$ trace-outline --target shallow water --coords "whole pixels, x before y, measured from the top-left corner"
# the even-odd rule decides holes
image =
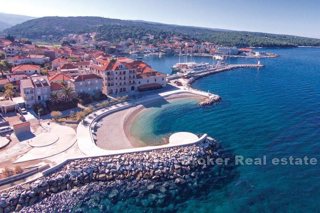
[[[194,133],[207,133],[218,140],[226,148],[230,150],[235,154],[247,157],[261,157],[266,154],[268,165],[260,166],[238,166],[239,177],[220,189],[216,189],[204,196],[193,195],[191,199],[183,203],[173,204],[182,212],[205,212],[209,210],[213,212],[262,212],[320,212],[320,172],[319,168],[320,134],[320,49],[312,48],[297,48],[295,49],[271,49],[267,50],[280,54],[280,58],[272,59],[262,59],[261,62],[267,66],[262,69],[244,69],[226,72],[209,76],[195,82],[193,87],[218,94],[222,97],[222,102],[213,106],[200,108],[194,100],[185,100],[149,109],[145,114],[140,115],[132,130],[134,135],[145,141],[153,141],[171,133],[179,131],[190,131]],[[301,157],[305,156],[318,158],[319,163],[314,166],[309,165],[297,166],[276,166],[271,164],[271,159],[275,157],[288,157],[290,156]],[[170,73],[169,67],[178,61],[177,57],[161,58],[148,58],[146,61],[159,70]],[[231,59],[228,63],[237,63],[256,62],[256,60],[244,59]],[[197,58],[196,61],[212,61],[208,58]]]

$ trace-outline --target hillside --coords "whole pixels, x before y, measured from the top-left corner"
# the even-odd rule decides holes
[[[35,40],[58,41],[63,37],[69,34],[75,34],[97,32],[97,40],[120,41],[128,38],[139,39],[147,34],[151,34],[155,36],[155,40],[160,39],[164,39],[173,35],[179,35],[189,39],[195,39],[201,41],[208,41],[222,45],[243,47],[244,46],[279,47],[306,46],[320,46],[320,39],[316,39],[294,36],[252,32],[231,31],[227,30],[211,29],[198,27],[180,26],[141,21],[132,21],[115,19],[111,19],[99,17],[45,17],[30,20],[12,27],[4,31],[4,33],[19,37],[23,37]]]
[[[28,20],[33,19],[33,17],[12,14],[0,13],[0,31],[1,31],[7,28],[14,26],[14,25],[22,23]]]

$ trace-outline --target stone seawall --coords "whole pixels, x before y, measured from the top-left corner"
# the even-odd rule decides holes
[[[173,202],[181,200],[184,196],[204,185],[202,177],[212,182],[223,180],[230,176],[233,167],[230,163],[226,166],[220,166],[212,164],[204,164],[204,160],[213,159],[219,157],[223,158],[225,154],[216,141],[209,139],[202,142],[186,146],[176,147],[172,147],[159,150],[110,156],[80,159],[69,162],[57,171],[47,176],[42,177],[33,182],[15,187],[1,193],[0,202],[0,212],[10,212],[14,211],[31,212],[51,212],[75,210],[79,208],[92,209],[96,209],[99,211],[108,211],[108,208],[116,203],[124,200],[131,201],[138,206],[150,207],[155,206],[159,207],[167,205],[168,201]],[[110,205],[100,203],[102,200],[110,202]]]

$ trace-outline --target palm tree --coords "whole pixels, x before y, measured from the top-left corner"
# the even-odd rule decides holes
[[[9,83],[4,86],[5,90],[5,97],[10,98],[8,99],[12,99],[12,98],[14,95],[14,88],[12,84],[10,83]]]
[[[62,93],[64,97],[65,101],[70,101],[74,96],[74,92],[73,88],[70,87],[66,85],[65,84],[62,88]]]
[[[52,103],[58,102],[59,97],[57,93],[56,92],[52,92],[54,93],[51,93],[51,95],[50,99]]]

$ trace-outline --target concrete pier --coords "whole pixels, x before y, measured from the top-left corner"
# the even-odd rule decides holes
[[[169,80],[173,80],[185,77],[187,77],[192,81],[198,78],[212,74],[218,73],[235,69],[244,68],[261,68],[265,66],[261,64],[232,64],[230,65],[220,66],[209,70],[193,72],[194,73],[186,73],[188,74],[183,73],[179,73],[171,75],[166,78]],[[191,81],[190,83],[192,83]],[[195,79],[192,79],[193,78]]]

